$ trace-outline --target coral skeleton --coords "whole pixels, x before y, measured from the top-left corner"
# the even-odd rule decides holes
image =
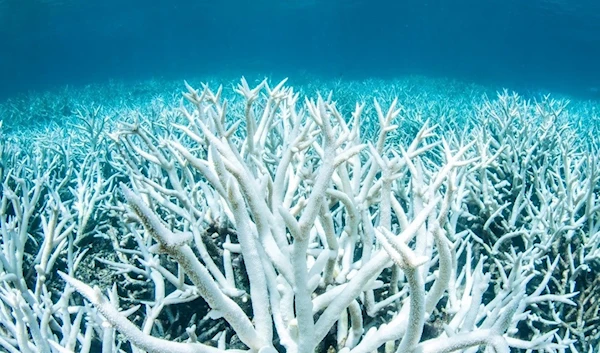
[[[14,127],[1,135],[0,258],[0,350],[8,352],[220,352],[299,353],[322,352],[364,353],[377,352],[591,352],[600,349],[598,324],[600,285],[600,162],[592,127],[579,124],[567,101],[544,97],[531,101],[505,91],[492,98],[437,99],[437,103],[406,88],[385,89],[367,99],[344,93],[347,87],[328,95],[295,91],[285,80],[273,85],[267,79],[252,85],[243,78],[232,90],[207,84],[198,89],[186,83],[182,101],[174,105],[156,97],[147,108],[112,110],[105,107],[78,107],[68,127],[39,128],[36,136],[20,135]]]

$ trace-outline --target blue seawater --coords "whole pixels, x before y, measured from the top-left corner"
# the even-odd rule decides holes
[[[142,79],[150,77],[186,77],[205,73],[226,72],[239,75],[255,72],[280,76],[308,73],[326,78],[356,79],[411,74],[453,78],[521,90],[548,90],[590,98],[599,98],[600,81],[600,2],[595,0],[386,0],[223,0],[217,1],[195,0],[172,1],[162,0],[96,1],[54,0],[0,0],[0,98],[12,96],[19,92],[115,79]]]
[[[62,343],[64,350],[84,351],[81,340],[96,321],[105,329],[95,331],[89,352],[131,350],[131,335],[108,336],[110,329],[91,308],[83,317],[64,307],[68,297],[59,270],[108,293],[115,283],[124,308],[144,304],[130,319],[141,325],[143,310],[155,310],[150,296],[162,297],[159,285],[150,280],[149,248],[167,249],[146,244],[128,222],[149,219],[139,205],[148,201],[154,215],[178,234],[168,242],[179,245],[191,227],[205,227],[211,257],[220,265],[223,243],[239,237],[230,227],[233,202],[225,203],[211,189],[231,192],[248,189],[223,172],[226,158],[243,154],[260,190],[252,194],[248,223],[280,218],[277,224],[287,223],[315,199],[307,196],[318,182],[319,154],[330,151],[315,148],[327,130],[309,121],[301,146],[312,150],[286,165],[297,184],[286,173],[286,201],[292,194],[294,211],[257,218],[257,199],[263,196],[273,210],[286,208],[271,203],[284,198],[268,177],[283,150],[278,133],[294,125],[286,103],[270,122],[275,130],[265,134],[267,152],[262,153],[238,137],[251,130],[252,114],[242,115],[247,106],[233,89],[243,75],[254,88],[267,76],[271,88],[287,76],[295,91],[312,97],[334,90],[335,107],[348,119],[357,101],[367,102],[359,127],[361,142],[375,143],[380,127],[376,107],[399,111],[382,153],[389,168],[381,173],[374,168],[385,160],[372,156],[375,149],[363,149],[375,162],[348,163],[335,186],[343,185],[349,201],[369,200],[349,212],[344,197],[334,196],[322,207],[333,220],[335,235],[356,245],[342,246],[334,272],[342,281],[356,274],[376,227],[392,221],[379,209],[386,183],[364,187],[355,199],[348,185],[399,178],[394,187],[394,233],[425,204],[455,189],[447,227],[437,223],[446,216],[427,217],[436,234],[448,232],[449,243],[436,241],[437,259],[426,265],[430,281],[444,264],[440,246],[453,242],[453,264],[459,280],[448,282],[462,292],[464,282],[478,282],[465,267],[488,255],[497,256],[482,266],[492,280],[475,286],[483,302],[494,301],[492,315],[511,313],[517,302],[527,303],[532,315],[519,315],[518,332],[510,331],[510,337],[526,340],[539,331],[566,352],[600,352],[598,275],[600,263],[600,0],[30,0],[0,0],[0,352],[50,351],[48,344]],[[225,127],[240,126],[231,139],[241,149],[217,158],[213,140],[189,136],[173,123],[189,123],[179,108],[185,79],[197,89],[206,81],[214,91],[222,83],[227,104]],[[201,342],[227,339],[228,348],[240,348],[242,342],[225,331],[224,324],[204,319],[222,315],[200,299],[188,305],[166,306],[150,333],[178,341],[197,336]],[[365,321],[365,331],[387,321],[408,292],[398,287],[391,270],[377,279],[377,300],[400,293],[393,303]],[[438,337],[457,310],[451,300],[443,299],[423,330],[422,340]],[[321,353],[356,343],[355,317],[358,300],[353,300],[350,336],[333,336],[333,329],[319,345]],[[478,133],[481,137],[462,157],[470,162],[450,170],[414,175],[442,164]],[[401,153],[428,119],[438,135],[425,133],[416,157]],[[246,254],[233,256],[232,275],[240,288],[253,281],[240,270]],[[186,143],[193,158],[215,164],[213,178],[178,149]],[[327,235],[327,253],[310,245],[310,287],[314,283],[314,254],[336,254]],[[477,321],[470,308],[463,322],[466,331]],[[298,235],[291,231],[277,238],[277,247]],[[251,106],[259,113],[266,103],[263,96]],[[297,295],[295,305],[310,303],[310,296]],[[530,283],[513,275],[513,268],[523,276],[536,275]],[[74,293],[69,305],[80,305],[85,299]],[[289,337],[304,329],[289,322]],[[246,296],[235,299],[245,310],[250,311]],[[316,262],[331,269],[329,260],[318,255]],[[554,280],[541,281],[545,271],[553,271]],[[166,293],[171,299],[176,286],[167,282]],[[154,163],[164,151],[170,163]],[[460,237],[473,239],[473,248],[464,246]],[[444,182],[427,190],[419,183]],[[180,268],[169,259],[164,271]],[[65,229],[61,241],[52,226]],[[512,286],[498,302],[492,297]],[[129,216],[122,212],[127,192]],[[175,198],[170,189],[186,190]],[[209,120],[198,102],[201,119]],[[143,193],[143,201],[127,188]],[[19,204],[36,212],[18,211]],[[418,190],[419,202],[409,201]],[[545,282],[543,293],[533,289]],[[72,323],[81,319],[81,331]],[[269,131],[261,121],[259,131]]]

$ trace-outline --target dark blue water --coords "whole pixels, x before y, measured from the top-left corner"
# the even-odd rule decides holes
[[[226,72],[244,74],[255,72],[278,75],[293,75],[305,72],[336,78],[380,77],[410,73],[449,77],[504,86],[515,89],[541,89],[593,97],[599,94],[600,80],[600,1],[490,0],[403,0],[387,1],[341,0],[169,1],[164,0],[100,1],[0,0],[0,96],[9,96],[24,90],[102,81],[109,78],[134,79],[153,77],[183,77],[200,74]]]

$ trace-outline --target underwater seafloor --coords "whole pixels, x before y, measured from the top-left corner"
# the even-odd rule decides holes
[[[315,77],[292,77],[280,87],[278,78],[246,77],[254,93],[244,89],[239,77],[184,78],[200,97],[193,98],[182,80],[115,81],[20,94],[0,102],[0,233],[0,349],[8,352],[141,351],[131,334],[97,302],[109,303],[144,334],[182,343],[200,343],[220,349],[248,349],[249,341],[224,313],[209,310],[210,300],[188,271],[164,246],[146,221],[142,201],[163,226],[177,232],[194,234],[187,242],[220,289],[252,321],[260,300],[248,294],[261,283],[248,273],[249,254],[237,229],[242,222],[233,201],[237,191],[248,211],[248,230],[259,240],[260,217],[244,181],[266,194],[258,198],[274,210],[272,218],[287,224],[286,246],[294,249],[298,241],[291,218],[301,220],[328,156],[319,148],[329,140],[322,135],[332,129],[340,142],[339,155],[349,154],[325,182],[324,206],[315,214],[306,251],[307,272],[314,277],[309,286],[317,325],[333,304],[326,294],[349,284],[371,259],[366,255],[394,242],[376,232],[384,228],[396,235],[409,228],[425,205],[436,200],[405,246],[424,260],[415,265],[427,298],[432,298],[413,347],[438,351],[425,342],[448,342],[473,332],[496,332],[514,351],[599,352],[600,282],[600,101],[535,92],[516,92],[449,79],[408,76],[393,79],[325,80]],[[401,343],[403,337],[382,338],[376,335],[416,309],[411,298],[418,292],[406,268],[397,264],[384,267],[350,304],[314,345],[318,351],[391,351]],[[266,255],[271,249],[256,241],[283,294],[269,303],[275,322],[272,343],[277,351],[290,350],[298,339],[297,311],[291,308],[279,263]],[[295,123],[307,131],[281,186],[273,186]],[[420,237],[427,238],[427,229],[442,229],[442,238],[421,244]],[[102,300],[85,291],[73,279],[99,288]],[[466,352],[484,351],[485,339],[459,349]],[[283,188],[282,205],[289,211],[274,212],[278,187]],[[236,164],[253,178],[248,182],[237,174]],[[339,245],[325,235],[329,229]],[[330,251],[329,261],[318,255]],[[127,196],[129,188],[141,197]],[[397,202],[382,194],[385,188]],[[226,145],[236,153],[224,153]]]

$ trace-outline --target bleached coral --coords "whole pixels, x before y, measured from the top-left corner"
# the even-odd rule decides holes
[[[592,146],[578,141],[580,130],[569,127],[567,106],[548,97],[535,103],[504,91],[496,100],[482,99],[474,110],[471,102],[438,102],[439,108],[418,109],[424,100],[406,93],[403,98],[356,104],[353,112],[339,111],[332,95],[304,98],[282,82],[273,86],[264,81],[252,88],[244,79],[235,88],[241,99],[226,100],[222,88],[188,89],[180,109],[163,108],[152,117],[136,116],[117,123],[111,118],[96,118],[99,112],[79,110],[79,131],[83,131],[76,158],[65,148],[21,159],[6,155],[2,202],[3,329],[5,338],[0,343],[8,351],[89,351],[94,343],[111,350],[162,352],[237,350],[303,352],[334,350],[357,353],[377,350],[427,352],[474,351],[481,345],[502,353],[514,349],[556,351],[588,349],[582,341],[598,342],[597,334],[584,325],[598,313],[593,279],[584,274],[598,266],[600,232],[597,159]],[[118,272],[119,283],[112,288],[93,288],[79,279],[88,244],[103,242],[116,251],[99,262]],[[67,285],[63,289],[53,272],[59,270]],[[85,303],[73,294],[73,288],[85,296]],[[184,305],[194,313],[179,312]],[[39,251],[26,250],[28,242]],[[40,228],[31,218],[42,219]],[[93,234],[105,240],[89,240]]]

